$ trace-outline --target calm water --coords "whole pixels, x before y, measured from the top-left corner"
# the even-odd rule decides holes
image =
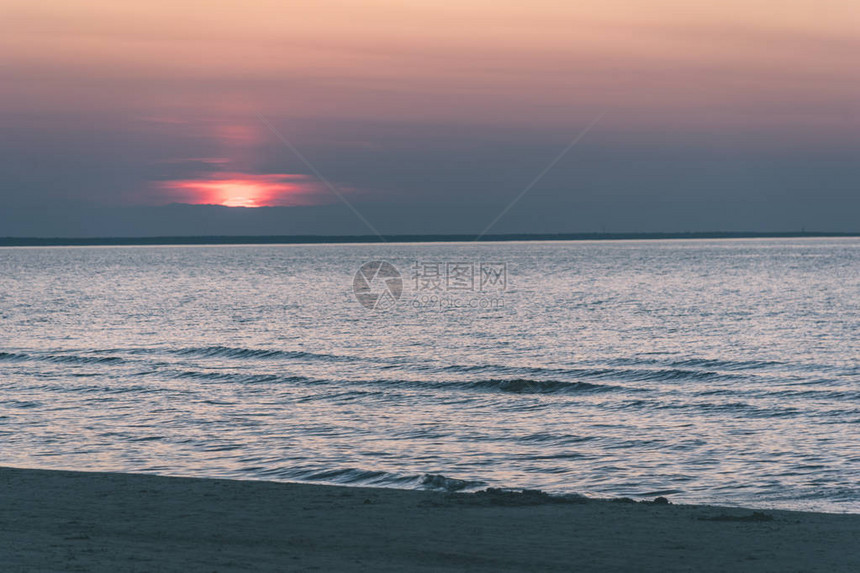
[[[602,496],[667,496],[677,501],[860,512],[860,239],[822,239],[398,245],[345,245],[0,249],[0,461],[2,465],[428,488],[525,487]],[[387,260],[403,274],[402,296],[393,310],[366,310],[354,298],[354,275],[363,262]]]

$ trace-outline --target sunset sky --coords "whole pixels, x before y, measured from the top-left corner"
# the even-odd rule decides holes
[[[797,1],[732,0],[716,3],[657,0],[512,1],[466,0],[216,1],[0,0],[0,201],[2,210],[27,214],[44,233],[53,230],[44,215],[48,210],[137,209],[142,213],[173,203],[251,208],[269,206],[315,209],[321,233],[337,232],[344,205],[281,138],[295,146],[329,183],[386,233],[417,225],[428,231],[480,231],[596,117],[602,118],[499,224],[499,231],[692,230],[858,230],[860,207],[860,8],[851,0]],[[22,231],[9,222],[21,218],[0,215],[0,236]],[[428,220],[430,213],[454,217],[443,224]]]

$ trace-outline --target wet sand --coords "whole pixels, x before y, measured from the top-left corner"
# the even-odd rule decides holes
[[[459,494],[314,485],[0,468],[0,570],[5,572],[34,571],[393,571],[843,571],[860,572],[860,516],[614,501],[552,498],[544,495],[503,493]]]

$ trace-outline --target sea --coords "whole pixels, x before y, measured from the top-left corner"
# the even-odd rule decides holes
[[[493,487],[534,489],[599,497],[645,499],[663,496],[673,502],[858,513],[860,500],[860,238],[174,246],[0,247],[0,466],[464,491]]]

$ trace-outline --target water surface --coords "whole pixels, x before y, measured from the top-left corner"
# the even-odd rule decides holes
[[[676,501],[860,512],[860,350],[860,242],[856,239],[762,239],[453,244],[1,248],[0,266],[0,465],[448,489],[506,486],[603,496],[667,496]],[[403,293],[393,310],[366,310],[353,296],[354,275],[363,262],[387,260],[403,274]],[[412,275],[446,263],[475,272],[474,289],[418,290]],[[480,285],[481,264],[504,265],[506,283]]]

